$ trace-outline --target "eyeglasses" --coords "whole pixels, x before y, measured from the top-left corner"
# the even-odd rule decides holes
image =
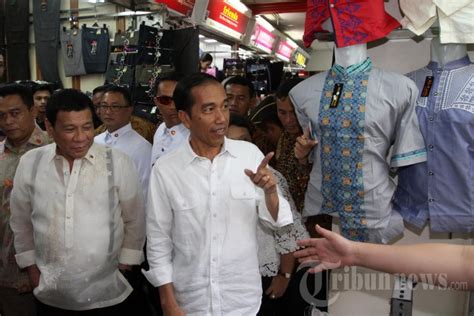
[[[96,107],[98,110],[102,110],[104,111],[108,110],[112,112],[117,112],[121,110],[122,109],[127,108],[132,106],[130,105],[126,106],[110,105],[112,106],[106,105],[99,105]]]
[[[164,96],[156,96],[155,99],[161,104],[165,105],[169,105],[173,102],[173,98],[172,97],[163,95]]]

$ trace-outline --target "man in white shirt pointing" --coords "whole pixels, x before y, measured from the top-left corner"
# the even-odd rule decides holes
[[[151,174],[147,210],[147,252],[150,270],[144,273],[149,281],[159,289],[162,306],[166,315],[255,315],[259,309],[261,294],[261,284],[258,265],[256,231],[258,220],[271,227],[280,227],[292,223],[292,218],[288,202],[279,193],[275,180],[267,165],[273,154],[266,157],[252,143],[225,139],[229,121],[229,108],[225,90],[215,78],[206,74],[198,73],[182,79],[176,87],[173,96],[181,121],[190,131],[190,136],[182,145],[156,162]]]

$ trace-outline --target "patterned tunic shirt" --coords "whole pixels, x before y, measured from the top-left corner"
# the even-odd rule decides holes
[[[353,240],[387,243],[403,232],[403,220],[399,213],[393,211],[391,202],[396,186],[389,175],[389,168],[405,166],[418,163],[426,160],[426,152],[415,111],[415,106],[418,90],[413,81],[401,75],[373,68],[369,58],[360,63],[346,68],[336,65],[327,72],[318,74],[305,80],[290,91],[290,97],[294,105],[301,127],[307,127],[310,120],[319,140],[319,144],[312,152],[310,158],[314,161],[305,201],[304,216],[325,213],[337,214],[340,218],[342,234]]]

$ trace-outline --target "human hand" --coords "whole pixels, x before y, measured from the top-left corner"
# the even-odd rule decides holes
[[[294,253],[294,255],[300,263],[319,263],[314,267],[308,270],[311,272],[316,273],[329,269],[333,269],[345,266],[354,265],[355,261],[356,249],[355,242],[348,240],[340,235],[316,225],[316,230],[323,238],[314,238],[297,241],[298,245],[305,248]]]
[[[123,264],[119,264],[119,270],[124,271],[130,271],[132,270],[132,266],[131,265]]]
[[[309,128],[304,130],[304,134],[296,138],[296,144],[295,142],[294,152],[295,156],[300,163],[302,164],[306,164],[309,155],[314,146],[318,144],[317,140],[311,138],[310,134],[311,132]]]
[[[288,286],[290,280],[279,274],[273,277],[270,285],[265,292],[265,294],[269,296],[270,298],[275,299],[279,298],[283,296]]]
[[[31,284],[33,288],[36,288],[39,284],[40,277],[41,273],[36,264],[26,267],[26,270]]]
[[[268,164],[274,155],[275,153],[271,152],[267,154],[258,167],[255,173],[248,169],[244,170],[245,174],[249,177],[254,184],[263,189],[266,194],[276,193],[277,191],[276,187],[277,183],[275,178],[273,174],[268,167]]]

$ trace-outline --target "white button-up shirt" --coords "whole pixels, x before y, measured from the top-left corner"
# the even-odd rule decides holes
[[[183,124],[179,124],[170,128],[167,128],[165,123],[163,122],[158,128],[154,136],[152,152],[151,159],[151,164],[154,164],[158,158],[171,151],[178,147],[182,143],[189,137],[189,131]]]
[[[150,160],[152,148],[150,143],[133,129],[130,123],[111,133],[106,131],[96,136],[94,140],[96,143],[112,147],[128,155],[133,161],[136,167],[142,186],[145,198],[147,193],[151,168]]]
[[[173,282],[177,303],[187,315],[255,315],[259,309],[262,291],[257,254],[258,250],[256,234],[258,219],[271,227],[281,227],[292,223],[292,216],[288,202],[279,194],[279,209],[278,218],[275,222],[267,209],[263,190],[254,185],[244,172],[246,168],[255,171],[264,157],[257,147],[248,142],[225,139],[221,152],[212,160],[195,155],[188,140],[175,150],[159,159],[152,170],[147,209],[147,253],[150,270],[144,274],[155,287]]]
[[[40,285],[33,290],[36,298],[48,305],[71,310],[85,310],[110,306],[120,303],[132,292],[132,288],[119,271],[118,263],[134,265],[142,262],[142,249],[144,242],[144,206],[138,178],[132,162],[125,154],[94,143],[84,158],[75,160],[71,172],[68,161],[62,156],[56,154],[56,145],[52,144],[28,152],[21,159],[14,180],[14,186],[11,198],[11,217],[10,224],[13,231],[17,263],[21,269],[36,264],[41,272]]]

